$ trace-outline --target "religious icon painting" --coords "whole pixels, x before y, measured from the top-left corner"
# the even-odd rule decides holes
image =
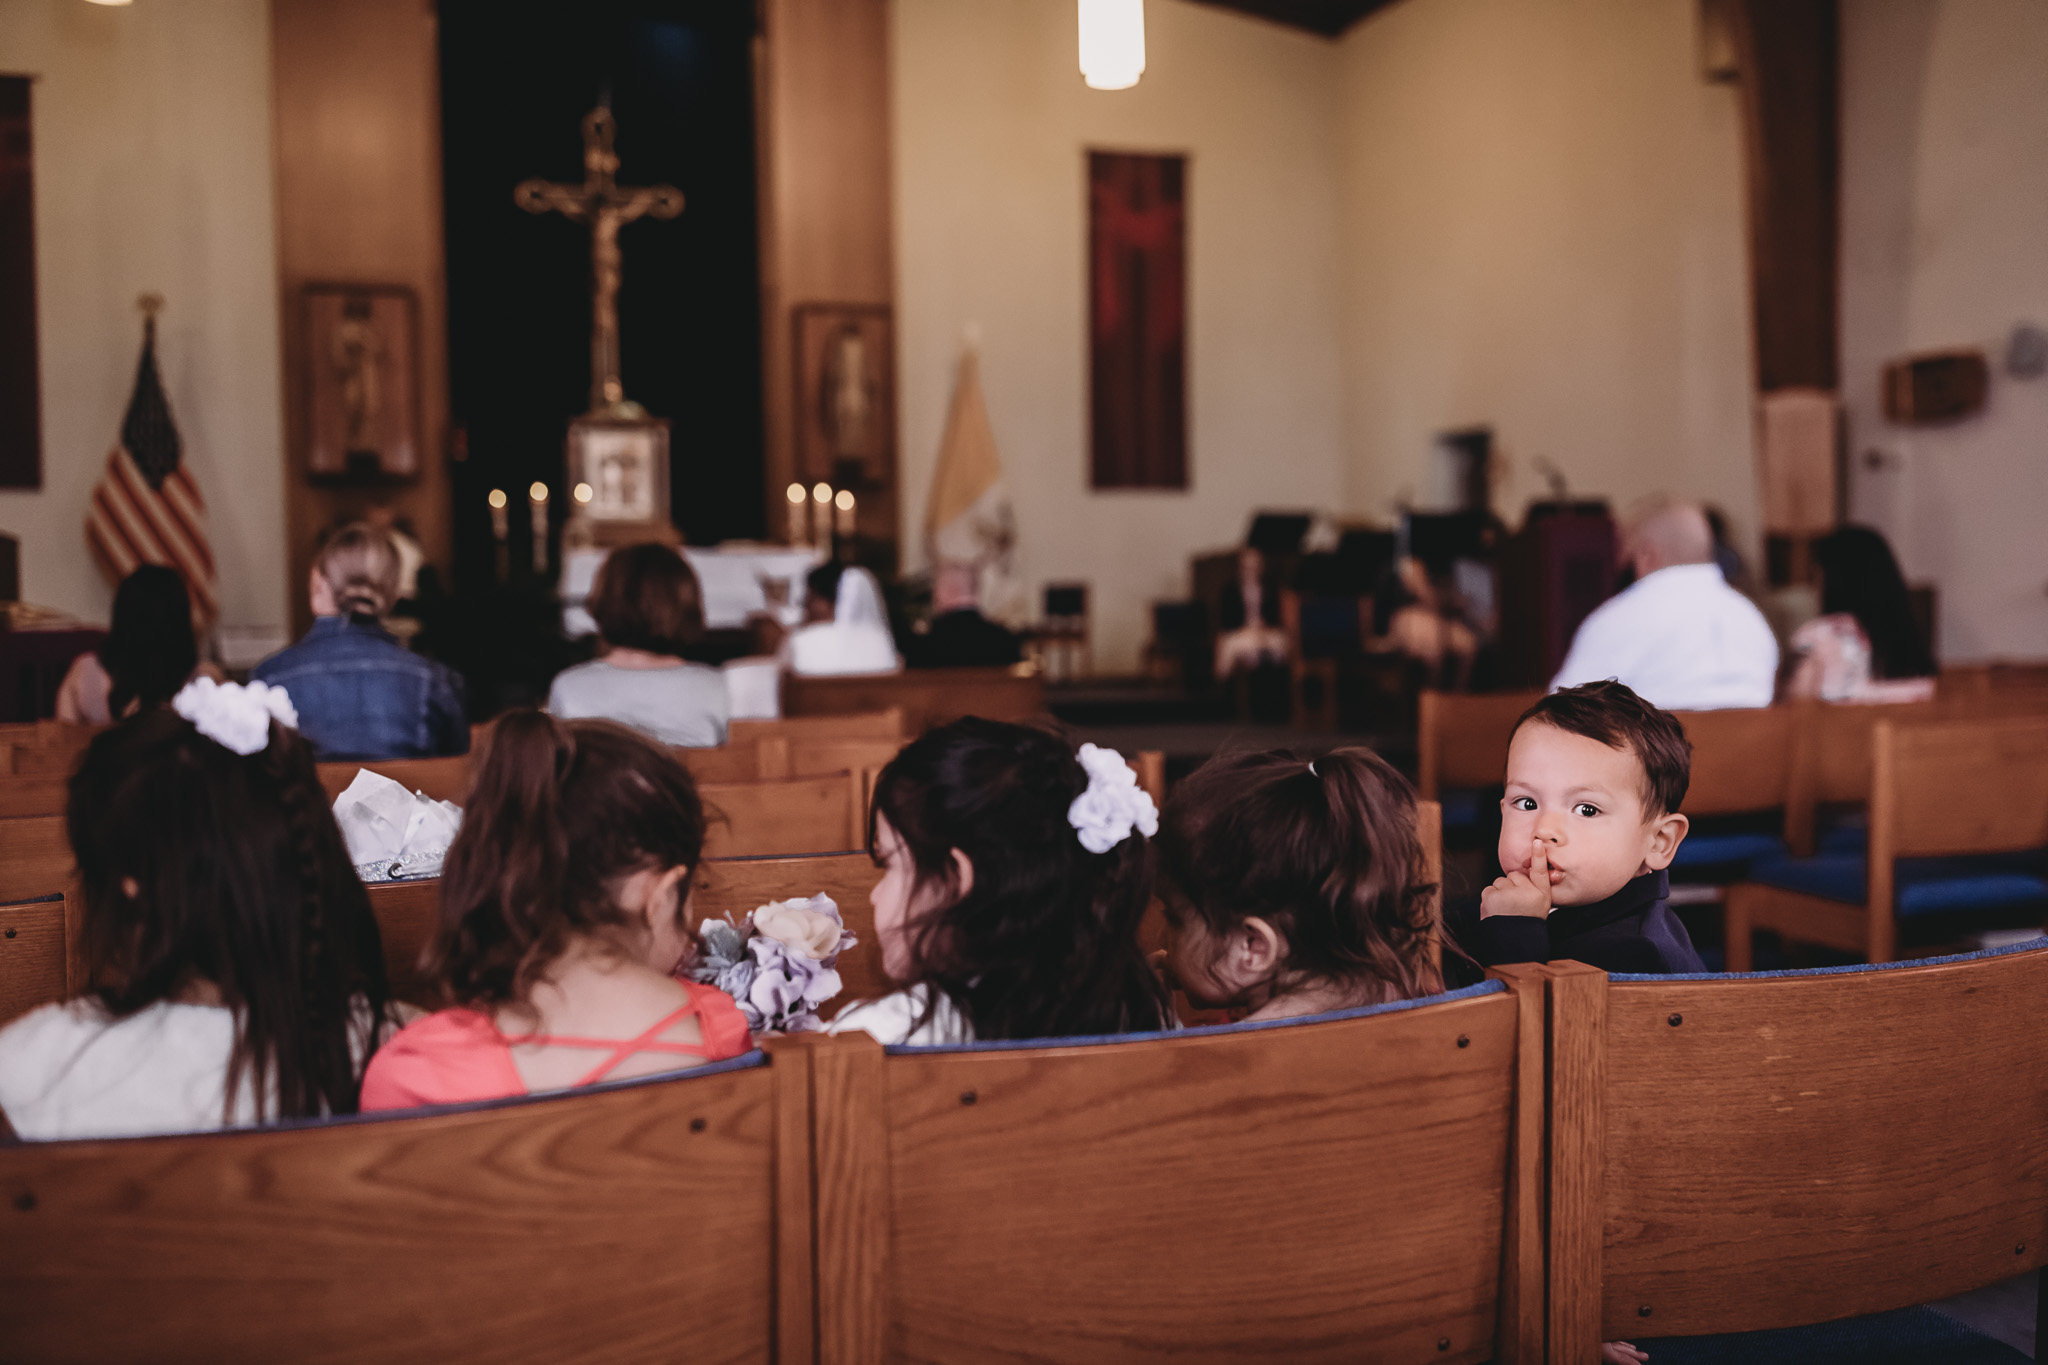
[[[307,471],[314,480],[340,482],[402,480],[417,477],[421,468],[418,362],[417,299],[413,289],[397,285],[310,284],[304,290],[302,350]]]
[[[622,544],[644,539],[672,540],[668,479],[669,427],[663,419],[616,419],[588,416],[574,420],[568,434],[567,467],[572,499],[571,518],[599,544]]]
[[[886,305],[809,303],[793,309],[797,456],[795,477],[806,484],[828,483],[835,489],[852,490],[879,514],[891,503],[881,495],[893,488],[895,464],[892,310]]]

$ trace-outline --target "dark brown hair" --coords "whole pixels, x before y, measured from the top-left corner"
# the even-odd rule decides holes
[[[317,570],[328,583],[337,609],[345,616],[380,617],[390,611],[397,597],[401,567],[398,551],[387,531],[365,522],[353,522],[336,529],[324,542],[315,561]]]
[[[878,775],[870,819],[869,852],[875,849],[875,819],[885,815],[913,860],[919,884],[954,885],[953,848],[965,852],[974,870],[971,889],[919,923],[912,946],[916,980],[953,1001],[981,1040],[1040,1038],[1155,1030],[1168,1026],[1170,1002],[1137,942],[1137,930],[1152,893],[1151,857],[1147,839],[1137,830],[1103,854],[1082,847],[1067,811],[1089,782],[1067,737],[1048,730],[969,717],[936,729],[903,749]]]
[[[600,567],[586,605],[606,645],[678,657],[701,637],[704,627],[700,584],[688,562],[672,547],[656,543],[643,543],[614,550]]]
[[[356,1111],[363,1063],[390,1023],[380,932],[317,777],[308,746],[295,731],[272,722],[266,749],[245,758],[206,737],[168,707],[146,712],[94,738],[70,784],[66,820],[83,887],[81,951],[87,971],[86,990],[117,1020],[210,982],[235,1018],[235,1042],[228,1066],[223,1118],[231,1118],[242,1086],[248,1087],[256,1117],[299,1118]]]
[[[194,673],[198,660],[189,593],[181,574],[169,567],[145,564],[136,568],[120,583],[113,600],[111,630],[97,653],[111,680],[107,707],[116,719],[130,712],[150,709],[170,700]]]
[[[1611,748],[1633,753],[1641,765],[1646,812],[1651,818],[1679,811],[1689,785],[1691,746],[1679,721],[1670,713],[1650,705],[1626,685],[1611,679],[1566,688],[1546,695],[1521,716],[1514,729],[1539,721],[1565,732],[1592,739]]]
[[[1251,915],[1264,919],[1285,939],[1288,955],[1281,972],[1300,979],[1359,984],[1364,1005],[1440,992],[1443,978],[1431,952],[1440,937],[1432,884],[1424,880],[1413,790],[1402,776],[1369,749],[1342,748],[1314,759],[1285,750],[1219,755],[1180,783],[1166,805],[1159,841],[1168,916],[1195,915],[1213,935],[1229,934]]]
[[[617,881],[640,870],[698,866],[706,833],[703,807],[689,773],[669,751],[628,728],[598,720],[561,721],[535,710],[508,713],[497,722],[458,835],[446,858],[439,923],[426,957],[425,969],[451,1003],[483,1008],[524,1002],[538,980],[574,939],[628,923],[616,900]],[[690,888],[688,879],[680,889],[678,914]]]

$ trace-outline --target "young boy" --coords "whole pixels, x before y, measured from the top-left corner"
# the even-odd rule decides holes
[[[1682,923],[1666,904],[1669,867],[1689,825],[1679,808],[1689,784],[1690,746],[1676,718],[1650,705],[1624,684],[1610,680],[1560,690],[1543,698],[1520,719],[1510,741],[1498,854],[1506,873],[1482,893],[1475,954],[1483,965],[1573,959],[1611,972],[1680,973],[1705,971]]]

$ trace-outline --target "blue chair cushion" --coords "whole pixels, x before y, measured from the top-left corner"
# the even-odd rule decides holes
[[[1849,1365],[1920,1365],[1924,1362],[1941,1362],[1945,1365],[2014,1365],[2031,1360],[2026,1354],[1935,1309],[1922,1306],[1806,1327],[1745,1333],[1630,1340],[1647,1354],[1653,1365]]]
[[[2038,852],[1945,858],[1901,858],[1895,868],[1895,912],[1902,918],[1959,911],[1985,911],[2040,903],[2048,906],[2048,879],[2041,876],[2042,858]],[[1749,879],[1762,884],[1853,904],[1863,904],[1867,895],[1866,859],[1861,848],[1850,851],[1822,851],[1809,858],[1782,856],[1760,858],[1750,866]],[[1834,831],[1838,850],[1851,842],[1843,831]]]
[[[1487,803],[1485,792],[1475,789],[1455,789],[1441,792],[1439,797],[1442,823],[1444,829],[1462,829],[1479,825]]]
[[[1783,856],[1787,851],[1783,840],[1776,835],[1760,832],[1733,831],[1721,833],[1711,832],[1688,836],[1681,844],[1672,864],[1674,872],[1694,868],[1753,862],[1760,858]]]

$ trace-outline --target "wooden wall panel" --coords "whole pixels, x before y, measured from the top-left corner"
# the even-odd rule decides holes
[[[303,630],[310,618],[303,588],[315,538],[324,527],[385,500],[413,524],[429,561],[448,569],[450,521],[447,469],[448,382],[437,25],[433,0],[271,0],[280,291],[286,407],[287,506],[295,629]],[[410,286],[418,295],[421,473],[416,482],[381,486],[315,487],[305,478],[307,436],[306,351],[301,290],[309,282],[384,283]]]
[[[763,0],[757,67],[766,452],[764,489],[771,528],[784,524],[783,494],[794,469],[793,309],[804,303],[894,304],[889,79],[889,8],[887,0]],[[899,510],[891,507],[888,525],[895,527]]]

